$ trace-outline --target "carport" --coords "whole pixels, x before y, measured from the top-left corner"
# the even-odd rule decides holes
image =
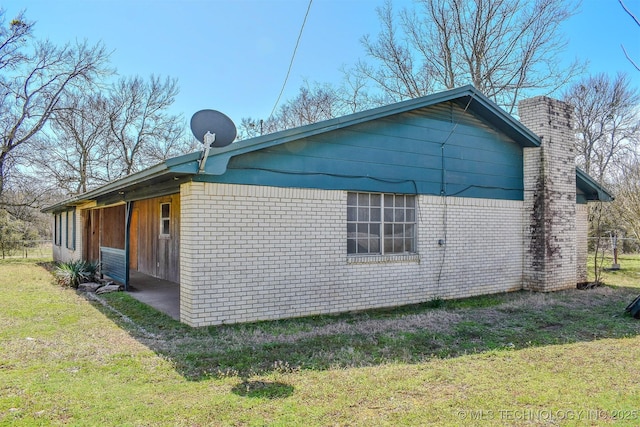
[[[179,284],[166,280],[153,277],[134,270],[130,270],[130,282],[128,291],[131,296],[136,299],[179,321],[180,319],[180,288]]]

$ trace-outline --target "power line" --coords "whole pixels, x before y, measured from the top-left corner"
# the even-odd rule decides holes
[[[269,120],[272,117],[283,93],[291,71],[298,47],[303,31],[311,6],[313,0],[309,0],[309,2],[304,18],[294,49],[286,75],[286,76],[279,94],[271,112],[269,116]]]

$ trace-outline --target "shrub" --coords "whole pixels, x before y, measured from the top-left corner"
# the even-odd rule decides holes
[[[98,264],[94,262],[89,262],[81,260],[77,260],[58,264],[55,270],[55,276],[57,281],[60,285],[75,288],[77,288],[79,284],[93,280],[98,269]]]

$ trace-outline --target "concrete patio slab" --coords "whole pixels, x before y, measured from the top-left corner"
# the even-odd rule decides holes
[[[180,288],[179,284],[150,276],[131,270],[130,273],[129,294],[134,298],[172,317],[173,319],[180,320]]]

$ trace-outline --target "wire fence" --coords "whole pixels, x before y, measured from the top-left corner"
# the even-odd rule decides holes
[[[0,241],[0,259],[15,258],[52,258],[53,251],[52,250],[52,244],[51,240],[14,240],[4,241]]]
[[[618,255],[625,254],[636,254],[640,253],[640,239],[634,238],[620,238],[614,239],[610,236],[604,236],[600,237],[588,237],[588,248],[590,252],[594,252],[597,246],[599,251],[603,251],[604,255],[613,256],[614,245],[616,246]]]

